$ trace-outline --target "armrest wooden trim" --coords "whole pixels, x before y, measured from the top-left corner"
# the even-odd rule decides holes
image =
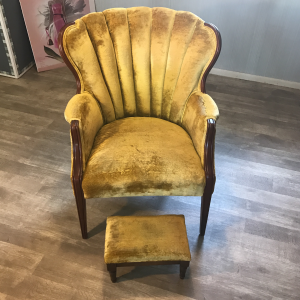
[[[71,123],[71,133],[73,149],[72,157],[73,155],[72,176],[71,176],[73,187],[74,193],[76,198],[84,198],[84,194],[82,188],[82,187],[83,165],[81,140],[79,126],[79,121],[77,120],[72,120]]]
[[[71,120],[71,133],[73,149],[73,153],[72,178],[71,176],[77,207],[78,215],[79,217],[81,230],[83,239],[88,239],[87,230],[87,224],[86,205],[86,201],[84,197],[84,193],[82,187],[83,166],[82,165],[83,161],[82,160],[82,150],[80,134],[79,125],[79,120]]]
[[[77,88],[76,93],[79,94],[81,93],[81,84],[78,73],[77,72],[69,60],[65,52],[65,50],[63,46],[63,36],[67,28],[75,24],[75,22],[72,22],[65,24],[65,26],[60,30],[58,38],[59,47],[59,51],[65,63],[69,69],[70,69],[74,76],[76,81],[76,84]]]
[[[215,33],[217,41],[217,44],[214,56],[209,65],[205,71],[202,77],[200,86],[201,88],[201,92],[206,93],[206,89],[205,84],[206,86],[206,80],[208,75],[218,58],[221,51],[222,43],[221,35],[217,27],[214,25],[210,23],[206,23],[205,21],[204,26],[210,27]]]
[[[73,185],[75,182],[81,185],[82,179],[83,170],[82,165],[83,162],[82,157],[82,149],[80,133],[79,128],[79,121],[77,120],[72,120],[71,123],[71,133],[73,149],[73,154],[72,152],[73,158],[73,168],[72,177]]]
[[[79,217],[81,230],[83,239],[88,239],[87,230],[87,224],[86,205],[86,201],[84,197],[84,193],[82,187],[82,178],[83,174],[82,163],[82,154],[81,141],[79,127],[79,120],[71,120],[71,133],[73,149],[73,165],[72,178],[71,176],[73,186],[73,190],[75,195],[77,207],[78,215]]]
[[[207,122],[207,130],[205,143],[204,148],[204,168],[206,179],[206,185],[205,189],[204,194],[208,193],[213,194],[216,178],[215,174],[214,159],[215,142],[216,126],[216,121],[213,119],[208,119]]]

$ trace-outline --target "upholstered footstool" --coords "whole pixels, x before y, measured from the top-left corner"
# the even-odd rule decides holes
[[[116,216],[107,218],[107,224],[105,242],[105,253],[104,257],[112,282],[116,282],[116,268],[124,266],[163,265],[168,264],[180,264],[180,278],[183,279],[191,258],[186,230],[184,215],[161,215],[159,216]]]

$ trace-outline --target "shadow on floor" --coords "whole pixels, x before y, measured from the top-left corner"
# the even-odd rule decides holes
[[[157,214],[152,212],[162,211],[163,206],[165,206],[168,197],[160,196],[155,197],[127,197],[128,201],[126,205],[111,215],[112,216],[123,216],[138,215],[138,212],[143,212],[139,215],[155,215]],[[106,230],[106,220],[96,226],[88,232],[88,239]],[[113,201],[113,199],[108,199],[109,201]],[[150,201],[150,206],[149,204]]]

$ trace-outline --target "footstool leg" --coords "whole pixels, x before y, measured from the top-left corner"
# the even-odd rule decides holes
[[[189,266],[189,261],[184,261],[180,262],[180,278],[183,279],[185,278],[186,271]]]
[[[107,270],[109,271],[111,280],[114,284],[116,281],[116,264],[107,264]]]

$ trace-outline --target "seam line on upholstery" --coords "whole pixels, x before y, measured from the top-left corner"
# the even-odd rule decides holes
[[[191,41],[194,35],[196,27],[196,25],[198,21],[197,19],[194,25],[194,29],[192,34],[191,35],[186,47],[183,57],[181,61],[180,69],[177,76],[175,87],[172,93],[170,108],[168,114],[168,120],[170,117],[171,111],[173,103],[173,99],[174,95],[178,82],[178,80],[180,76],[182,67],[186,54],[187,50],[189,47]]]
[[[150,104],[149,115],[151,118],[152,114],[152,81],[151,64],[151,44],[152,38],[151,40],[152,34],[152,30],[153,14],[153,8],[151,8],[151,16],[150,33],[150,41],[149,45],[150,43],[149,56],[149,66],[150,82],[150,97],[149,102],[150,100],[149,106]]]
[[[162,118],[162,110],[164,99],[163,97],[164,91],[165,80],[167,65],[169,57],[170,44],[172,36],[175,20],[177,12],[178,11],[173,10],[174,14],[173,24],[172,24],[168,45],[167,54],[165,64],[164,73],[162,89],[161,101],[160,118]]]
[[[118,62],[115,50],[114,43],[111,36],[110,28],[109,28],[105,14],[102,12],[103,15],[105,20],[106,26],[107,27],[110,38],[112,45],[112,47],[116,64],[117,69],[117,73],[119,84],[120,89],[122,98],[123,112],[123,118],[125,115],[125,110],[124,101],[124,97],[122,88],[121,83],[119,72]]]
[[[108,24],[106,17],[107,16],[103,13],[106,23],[111,40],[113,47],[113,49],[115,56],[116,63],[118,75],[120,89],[122,97],[122,101],[123,107],[124,117],[126,117],[125,106],[125,98],[123,90],[123,86],[121,82],[120,75],[119,66],[119,62],[118,58],[116,54],[115,47],[115,43],[113,39],[112,38],[111,34],[111,30]]]
[[[87,33],[90,39],[92,45],[99,64],[100,71],[105,84],[109,95],[110,95],[111,100],[114,110],[115,119],[116,119],[116,115],[114,103],[111,93],[111,92],[107,84],[107,82],[103,73],[103,71],[101,65],[100,59],[97,54],[94,44],[88,29],[84,21],[82,20],[85,25]],[[105,123],[107,123],[106,117],[102,115],[102,116],[104,119]],[[100,101],[98,101],[100,105],[102,112],[102,109]]]
[[[149,51],[150,69],[150,117],[152,117],[153,113],[152,114],[153,109],[152,98],[152,58],[151,60],[152,56],[152,37],[153,13],[153,8],[151,8],[151,20],[150,37],[150,47]]]
[[[135,100],[135,116],[137,116],[137,102],[136,91],[135,80],[135,76],[133,60],[132,45],[131,41],[131,37],[130,26],[128,16],[128,10],[126,7],[126,14],[128,29],[130,45],[131,53],[132,70],[134,90]]]

